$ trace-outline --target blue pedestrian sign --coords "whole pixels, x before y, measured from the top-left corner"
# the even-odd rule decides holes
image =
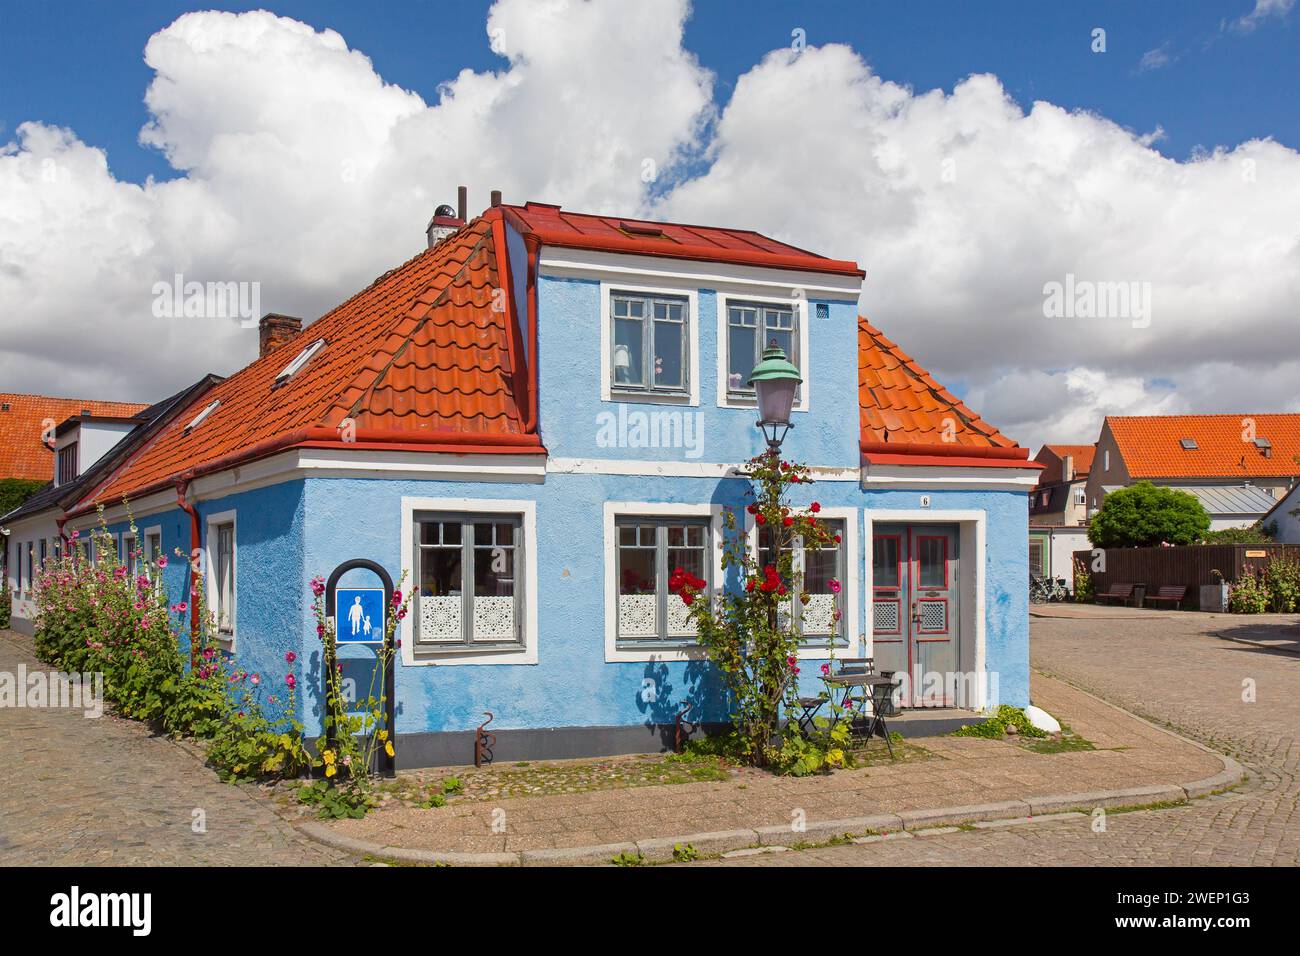
[[[383,643],[385,630],[385,592],[383,588],[340,588],[336,592],[335,634],[338,644],[376,643]]]

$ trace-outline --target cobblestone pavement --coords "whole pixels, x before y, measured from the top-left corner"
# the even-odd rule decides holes
[[[1104,832],[1095,832],[1088,817],[885,840],[876,842],[704,862],[696,865],[1063,865],[1296,865],[1300,860],[1297,769],[1300,762],[1300,657],[1226,641],[1215,632],[1231,633],[1241,619],[1192,614],[1163,619],[1117,621],[1041,619],[1032,621],[1032,660],[1038,670],[1067,680],[1110,701],[1236,757],[1252,774],[1238,791],[1198,801],[1182,808],[1109,814]],[[1296,627],[1293,617],[1279,620],[1279,627]]]
[[[259,796],[220,782],[214,773],[170,740],[151,736],[141,724],[108,716],[88,720],[80,710],[7,708],[0,709],[0,764],[6,781],[0,788],[0,865],[282,865],[322,865],[352,861],[352,857],[325,847],[300,834]],[[41,667],[30,652],[30,639],[0,630],[0,672],[17,673],[19,665]],[[207,832],[195,832],[194,821],[202,813]]]

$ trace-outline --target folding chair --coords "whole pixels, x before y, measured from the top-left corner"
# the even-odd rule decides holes
[[[893,692],[897,685],[893,683],[880,683],[871,687],[871,715],[868,719],[868,726],[866,736],[868,742],[872,736],[879,736],[885,741],[890,757],[894,758],[886,717],[886,713],[892,713],[892,698]]]

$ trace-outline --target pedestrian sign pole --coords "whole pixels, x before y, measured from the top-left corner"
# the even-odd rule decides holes
[[[384,727],[391,742],[396,746],[395,717],[395,672],[394,635],[390,635],[387,627],[388,615],[393,613],[392,603],[394,588],[390,575],[379,563],[370,560],[358,558],[346,561],[336,567],[327,579],[325,594],[325,613],[334,623],[336,645],[379,645],[379,662],[386,662],[384,682]],[[370,571],[378,580],[381,587],[338,587],[338,583],[346,573],[355,570]],[[382,773],[389,778],[395,777],[395,758],[384,751],[381,757]],[[330,672],[338,667],[338,660],[324,661],[326,681],[331,679]],[[334,745],[335,727],[327,731],[327,742]]]

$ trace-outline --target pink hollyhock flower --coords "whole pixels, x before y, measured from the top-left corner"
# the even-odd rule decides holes
[[[392,598],[392,603],[394,607],[398,607],[401,604],[403,596],[401,590],[394,590]]]
[[[287,664],[292,664],[296,661],[297,657],[296,653],[292,651],[288,651],[285,655],[285,660]]]
[[[841,592],[842,588],[841,583],[836,579],[830,579],[828,582],[828,586],[833,594],[837,594]]]
[[[821,665],[820,669],[823,676],[828,676],[831,669],[829,663],[825,663]]]
[[[168,560],[165,555],[160,555],[157,560],[157,565],[159,568],[163,568],[167,567]]]
[[[203,649],[202,655],[206,661],[211,661],[215,655],[214,648],[208,647]]]
[[[290,689],[294,689],[296,685],[296,677],[291,673],[286,675],[285,682]]]
[[[255,686],[260,685],[260,674],[254,673],[249,678],[250,682]]]

